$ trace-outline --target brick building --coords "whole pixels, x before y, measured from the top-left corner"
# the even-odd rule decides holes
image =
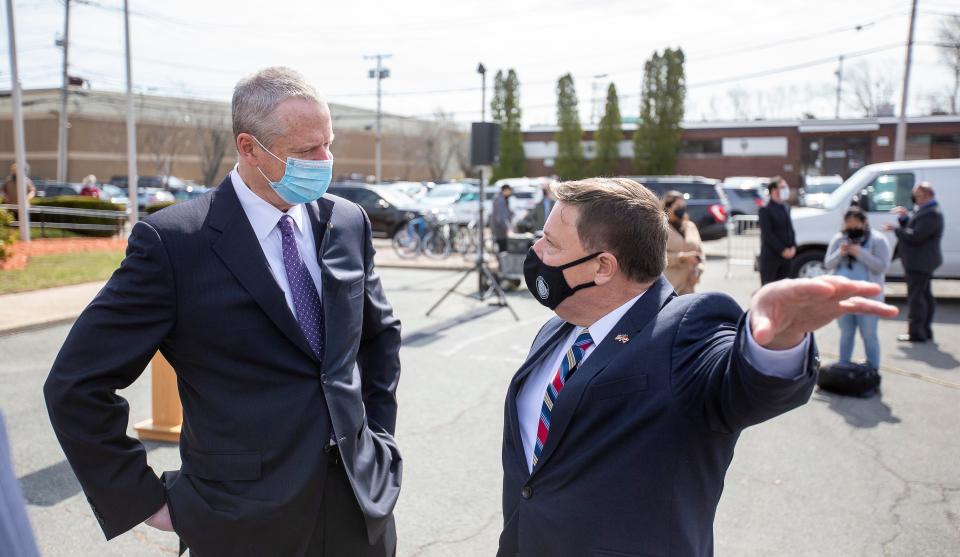
[[[235,164],[236,156],[231,133],[230,104],[226,102],[137,94],[135,98],[137,122],[138,175],[172,175],[186,180],[203,181],[205,167],[217,169],[211,173],[216,183]],[[114,175],[127,175],[126,98],[123,93],[72,88],[69,97],[69,151],[67,181],[78,182],[87,174],[95,174],[104,182]],[[385,179],[419,180],[461,177],[465,171],[459,162],[466,159],[468,132],[448,126],[440,130],[436,122],[383,114],[382,173]],[[60,102],[60,89],[25,90],[22,96],[27,156],[31,176],[54,180],[57,172],[58,133]],[[374,174],[375,111],[330,103],[336,137],[334,173],[338,176]],[[8,92],[0,92],[0,175],[5,175],[14,158],[11,96]],[[214,136],[227,133],[226,148],[216,146]],[[464,154],[458,157],[450,154],[454,151]]]
[[[838,174],[846,178],[865,164],[893,161],[897,118],[878,118],[847,120],[814,120],[735,122],[685,122],[675,173],[721,179],[730,176],[769,176],[780,174],[793,184],[801,184],[801,176]],[[913,117],[908,119],[906,159],[960,158],[960,115]],[[524,146],[527,162],[527,176],[553,175],[557,147],[554,138],[556,128],[531,128],[524,132]],[[637,126],[627,125],[624,129],[625,140],[620,145],[621,158],[618,174],[627,175],[632,173],[632,139]],[[586,127],[584,137],[584,152],[589,160],[595,154],[594,127]]]

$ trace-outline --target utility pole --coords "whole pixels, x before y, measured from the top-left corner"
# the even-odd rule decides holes
[[[14,146],[17,169],[18,213],[20,240],[24,242],[30,242],[30,225],[29,204],[27,188],[28,169],[26,164],[24,130],[21,93],[17,60],[13,0],[6,0],[8,37],[11,78],[11,87],[13,108]]]
[[[837,77],[836,98],[835,119],[839,119],[842,92],[843,70],[843,65],[844,57],[842,54],[838,59],[838,68],[835,73]]]
[[[128,206],[129,222],[132,228],[138,221],[138,186],[136,129],[132,77],[129,8],[129,0],[124,0],[124,18],[126,75],[127,123],[128,173]]]
[[[909,91],[909,83],[912,60],[912,53],[914,38],[915,19],[917,10],[917,0],[913,0],[910,19],[905,67],[903,80],[901,104],[899,118],[896,131],[895,160],[898,161],[904,160],[905,156],[907,129],[907,122],[906,115]]]
[[[382,182],[381,149],[382,115],[381,108],[381,80],[390,77],[390,71],[382,66],[382,61],[391,57],[392,55],[379,53],[374,55],[364,56],[364,59],[376,59],[377,65],[375,69],[371,69],[368,74],[370,78],[375,78],[377,82],[377,104],[376,121],[375,144],[375,177],[376,183]]]
[[[62,39],[63,57],[61,103],[59,118],[59,128],[57,174],[57,182],[66,183],[68,179],[68,129],[69,125],[67,113],[68,107],[69,82],[68,67],[69,34],[70,26],[70,0],[64,0],[65,8],[65,14],[64,33]]]

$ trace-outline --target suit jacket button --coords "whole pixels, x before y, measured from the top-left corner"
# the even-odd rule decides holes
[[[325,373],[322,373],[320,377],[321,381],[322,384],[326,384],[326,380],[327,378]]]
[[[533,489],[529,486],[524,486],[521,490],[521,495],[523,499],[529,499],[531,498],[533,494]]]

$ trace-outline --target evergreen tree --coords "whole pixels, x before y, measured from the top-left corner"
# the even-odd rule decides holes
[[[655,52],[645,65],[644,78],[641,96],[640,119],[634,141],[634,167],[637,174],[672,174],[675,169],[681,134],[686,88],[684,66],[684,55],[681,49],[666,49],[662,56]]]
[[[561,180],[575,180],[587,176],[589,172],[584,156],[581,142],[583,134],[578,112],[576,92],[572,76],[568,73],[559,79],[557,87],[558,100],[557,104],[558,122],[558,130],[556,134],[557,154],[555,165],[556,170]]]
[[[492,106],[495,121],[501,125],[500,136],[499,163],[493,170],[492,180],[523,176],[526,172],[522,133],[522,113],[520,108],[519,89],[519,80],[515,71],[511,68],[503,79],[502,71],[498,71],[495,81],[495,91]]]
[[[623,139],[622,124],[618,98],[615,86],[612,82],[608,88],[605,111],[595,135],[596,145],[596,156],[594,163],[593,174],[599,176],[612,176],[616,174],[620,159],[619,150],[620,143]]]

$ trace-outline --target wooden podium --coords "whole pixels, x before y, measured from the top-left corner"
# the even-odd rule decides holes
[[[134,428],[140,439],[147,440],[175,443],[179,442],[182,420],[182,409],[179,397],[175,372],[167,360],[158,352],[151,361],[152,418],[136,424]]]

